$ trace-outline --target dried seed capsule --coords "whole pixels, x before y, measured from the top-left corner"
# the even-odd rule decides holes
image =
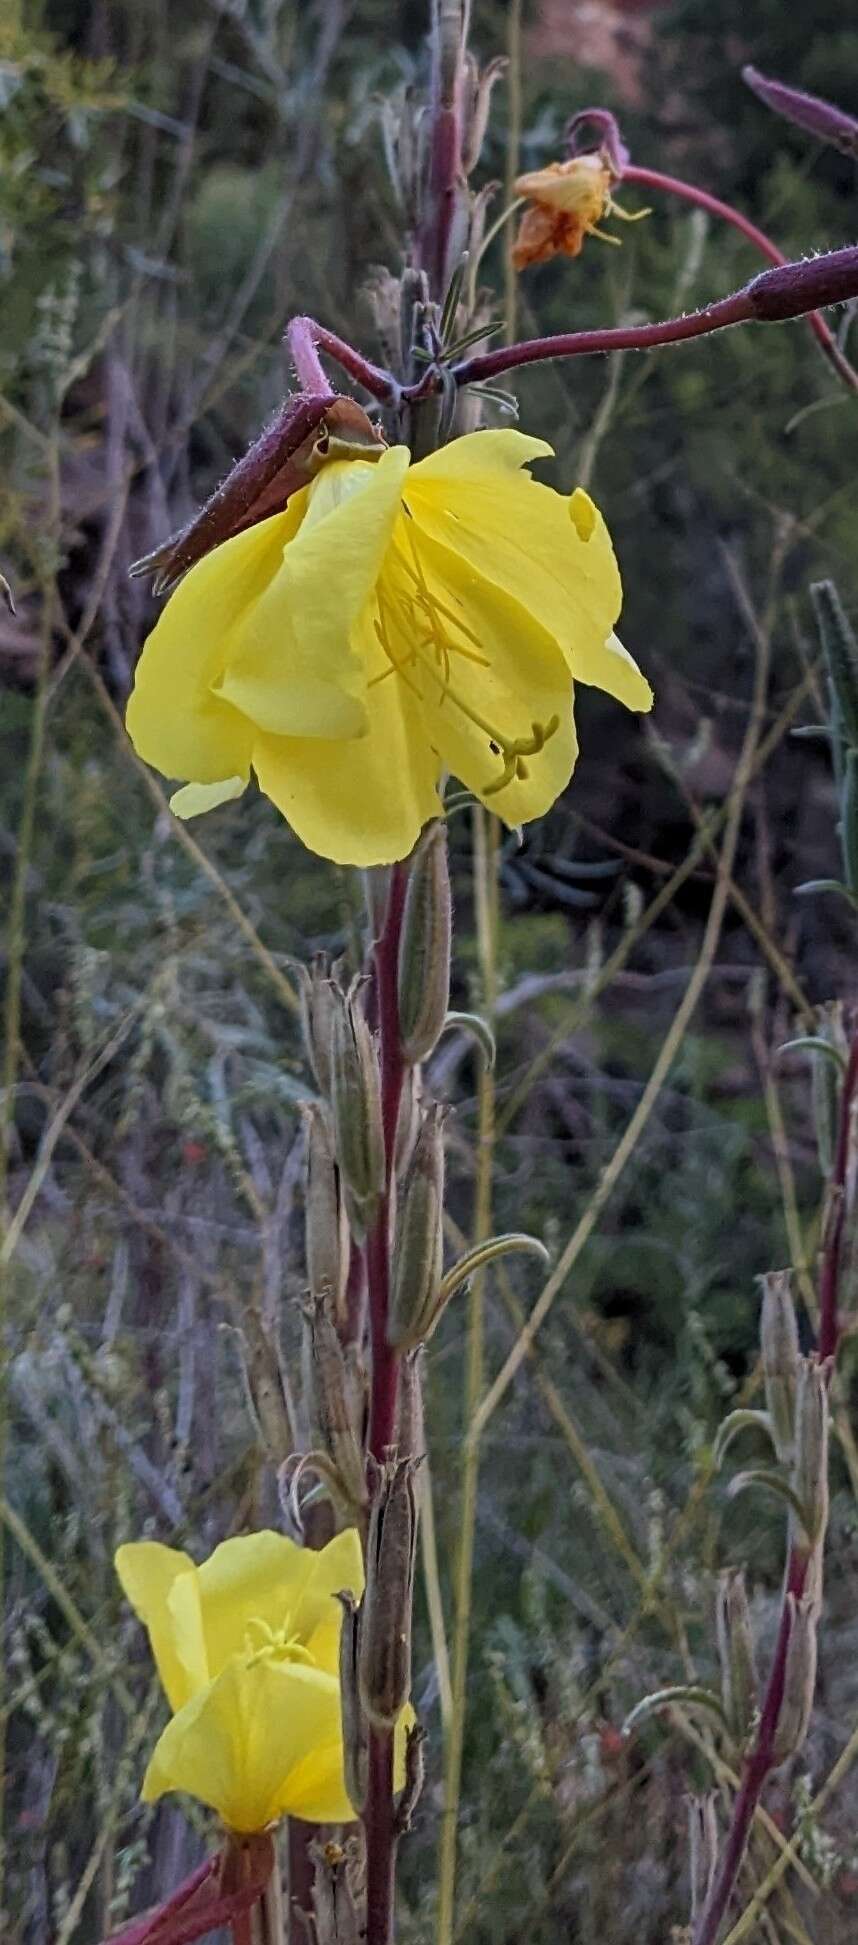
[[[414,1065],[431,1053],[442,1031],[449,1007],[452,911],[445,824],[437,820],[426,827],[418,843],[410,867],[404,908],[398,966],[398,995],[400,1039],[405,1059]]]
[[[350,1841],[344,1846],[331,1842],[310,1844],[310,1852],[314,1865],[312,1933],[307,1925],[306,1935],[313,1938],[316,1945],[362,1945],[366,1938],[365,1900],[361,1865],[356,1846]]]
[[[343,1609],[343,1619],[340,1639],[340,1679],[345,1782],[347,1793],[357,1816],[361,1815],[366,1795],[368,1752],[368,1726],[360,1703],[358,1679],[360,1625],[360,1605],[350,1591],[342,1591],[337,1596]]]
[[[366,1564],[366,1588],[362,1605],[359,1650],[359,1689],[362,1706],[371,1723],[378,1728],[393,1728],[409,1695],[411,1682],[411,1626],[417,1527],[417,1509],[414,1476],[416,1461],[409,1459],[388,1461],[376,1468],[372,1488]]]
[[[312,1294],[306,1309],[305,1372],[309,1390],[313,1440],[329,1458],[342,1485],[344,1497],[354,1508],[360,1508],[366,1500],[363,1434],[366,1407],[365,1378],[353,1349],[345,1349],[334,1324],[329,1293]]]
[[[422,1376],[424,1352],[421,1344],[403,1355],[400,1365],[396,1435],[397,1450],[401,1457],[422,1458],[425,1452]]]
[[[796,1536],[799,1543],[811,1550],[817,1547],[825,1533],[828,1517],[828,1404],[825,1367],[812,1358],[802,1358],[799,1363],[795,1413],[795,1453],[790,1483],[802,1510],[801,1530]]]
[[[374,1039],[360,1006],[358,982],[354,983],[346,997],[338,993],[334,1012],[331,1051],[331,1097],[336,1156],[348,1195],[350,1219],[360,1241],[375,1219],[385,1182],[385,1153],[382,1117],[380,1070]]]
[[[402,1352],[426,1338],[437,1315],[443,1260],[443,1233],[442,1226],[444,1182],[443,1108],[436,1103],[426,1111],[401,1192],[401,1201],[396,1227],[390,1307],[387,1326],[388,1342]]]
[[[718,1859],[718,1838],[715,1795],[710,1793],[704,1796],[691,1796],[687,1797],[691,1891],[691,1918],[693,1924],[704,1907],[713,1881]]]
[[[307,1185],[305,1207],[305,1240],[307,1272],[311,1290],[317,1295],[327,1289],[331,1294],[337,1318],[341,1319],[350,1259],[350,1237],[327,1116],[319,1106],[313,1105],[307,1109],[308,1136],[307,1159]]]
[[[736,1569],[727,1569],[720,1575],[717,1611],[717,1637],[723,1706],[737,1745],[740,1749],[745,1745],[757,1712],[758,1702],[758,1684],[752,1631],[743,1574]]]
[[[321,953],[314,956],[309,970],[299,962],[292,962],[297,973],[302,1033],[306,1055],[321,1093],[327,1099],[330,1095],[330,1071],[333,1022],[339,995],[338,983],[332,977],[327,955]]]
[[[763,1287],[760,1334],[766,1401],[771,1421],[771,1430],[778,1458],[785,1463],[792,1461],[794,1446],[795,1402],[800,1360],[798,1332],[789,1271],[769,1272],[760,1279]]]
[[[818,1613],[811,1595],[797,1601],[793,1594],[788,1594],[787,1600],[791,1621],[785,1668],[783,1698],[774,1737],[772,1752],[773,1768],[798,1753],[806,1737],[812,1711],[815,1688],[817,1660],[817,1625]]]

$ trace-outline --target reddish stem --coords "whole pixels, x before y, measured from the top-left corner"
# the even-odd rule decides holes
[[[377,401],[387,404],[396,400],[398,387],[392,374],[368,361],[352,345],[307,316],[291,319],[286,333],[291,355],[302,384],[313,390],[318,389],[318,378],[320,373],[323,389],[331,390],[317,354],[321,350],[332,358]],[[303,371],[309,371],[311,359],[316,375],[311,386]],[[308,361],[306,365],[299,364],[299,359]]]
[[[746,287],[694,313],[653,324],[591,330],[528,340],[467,359],[453,369],[459,386],[493,379],[518,367],[555,358],[631,349],[641,350],[707,335],[738,323],[779,321],[816,311],[820,305],[843,302],[858,295],[858,250],[852,247],[802,262],[790,262],[757,275]],[[403,395],[408,401],[423,395],[438,382],[431,371],[418,387],[409,388]]]
[[[693,184],[647,167],[629,164],[623,169],[622,180],[645,188],[663,191],[699,207],[715,217],[732,225],[773,265],[782,266],[790,260],[769,237],[737,209]],[[807,320],[826,356],[852,390],[858,389],[858,375],[842,352],[825,320],[817,310],[807,314]]]
[[[439,303],[443,302],[451,270],[450,255],[457,200],[462,182],[461,127],[462,48],[457,52],[444,44],[445,31],[439,12],[435,19],[432,52],[431,96],[429,106],[430,148],[425,217],[418,242],[417,261],[426,274],[431,296]]]
[[[791,1624],[790,1595],[802,1599],[809,1566],[809,1555],[794,1546],[790,1548],[779,1627],[755,1741],[745,1763],[718,1869],[693,1937],[693,1945],[715,1945],[735,1886],[758,1802],[774,1763],[775,1738],[784,1697],[784,1683]],[[841,1096],[836,1149],[829,1190],[831,1211],[824,1248],[820,1284],[820,1320],[818,1350],[820,1361],[829,1361],[828,1382],[840,1341],[841,1327],[838,1311],[838,1294],[846,1211],[846,1186],[851,1153],[854,1108],[858,1087],[858,1030],[853,1035]]]
[[[390,1238],[397,1126],[405,1069],[400,1046],[398,996],[398,956],[408,868],[399,862],[391,868],[385,920],[374,950],[374,1004],[380,1048],[382,1109],[387,1181],[377,1219],[365,1246],[372,1355],[372,1371],[368,1449],[372,1459],[380,1464],[395,1438],[399,1368],[399,1359],[386,1340],[390,1290]],[[393,1945],[396,1842],[392,1730],[370,1730],[367,1793],[363,1818],[366,1842],[367,1874],[367,1945]]]
[[[318,329],[309,317],[297,316],[290,320],[286,330],[286,339],[290,356],[301,388],[312,393],[320,393],[333,396],[333,391],[320,360],[316,348]]]

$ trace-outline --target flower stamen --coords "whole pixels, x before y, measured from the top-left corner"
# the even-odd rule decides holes
[[[279,1629],[275,1630],[261,1617],[251,1617],[244,1634],[244,1651],[248,1658],[247,1666],[252,1667],[265,1659],[295,1662],[311,1666],[315,1665],[313,1654],[299,1641],[297,1634],[290,1633],[290,1618],[289,1614]],[[254,1647],[253,1629],[257,1631],[261,1637],[260,1645]]]

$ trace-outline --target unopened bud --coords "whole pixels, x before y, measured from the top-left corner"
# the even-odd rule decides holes
[[[452,911],[445,824],[434,820],[422,833],[411,863],[405,899],[398,964],[398,994],[400,1041],[405,1059],[412,1065],[425,1058],[433,1049],[441,1033],[449,1008]]]
[[[308,1110],[307,1184],[305,1206],[305,1242],[308,1280],[313,1294],[330,1291],[336,1317],[341,1321],[350,1257],[350,1236],[327,1117],[320,1107],[313,1105]]]
[[[828,1476],[828,1418],[827,1369],[814,1358],[802,1358],[799,1366],[795,1413],[795,1452],[790,1481],[793,1492],[802,1510],[799,1543],[812,1551],[823,1537],[827,1526],[829,1497]]]
[[[345,1785],[347,1793],[357,1816],[361,1815],[366,1795],[368,1752],[368,1726],[360,1702],[358,1680],[360,1621],[360,1606],[350,1591],[342,1591],[337,1595],[343,1610],[339,1660]]]
[[[764,75],[748,63],[742,70],[742,78],[751,89],[772,111],[821,140],[834,145],[844,153],[858,158],[858,120],[827,100],[791,87]]]
[[[305,1311],[305,1371],[309,1385],[314,1440],[329,1458],[342,1485],[344,1498],[355,1508],[362,1507],[366,1499],[363,1435],[366,1408],[365,1379],[353,1347],[344,1348],[331,1314],[331,1299],[329,1293],[312,1293]]]
[[[812,310],[848,301],[858,295],[858,247],[846,247],[758,273],[742,291],[752,318],[762,322],[776,322],[803,315]]]
[[[727,1569],[720,1575],[717,1609],[717,1638],[723,1706],[737,1747],[741,1749],[746,1741],[757,1713],[758,1703],[758,1683],[749,1610],[743,1575],[736,1569]]]
[[[776,1454],[782,1462],[791,1462],[794,1448],[795,1402],[800,1362],[798,1332],[789,1271],[765,1273],[760,1279],[763,1289],[760,1328],[760,1338],[766,1400]]]
[[[238,1337],[247,1392],[262,1444],[275,1467],[281,1465],[293,1451],[294,1437],[286,1379],[281,1364],[277,1344],[266,1329],[258,1312],[250,1304],[245,1309]]]
[[[687,1798],[691,1895],[691,1917],[693,1925],[706,1903],[714,1877],[718,1859],[718,1837],[715,1795],[710,1793],[703,1796],[691,1796]]]
[[[443,1262],[443,1238],[444,1152],[443,1129],[444,1109],[436,1103],[427,1110],[404,1181],[396,1227],[391,1295],[387,1329],[388,1342],[402,1352],[425,1340],[437,1318]]]
[[[298,393],[287,398],[272,421],[231,470],[222,484],[189,524],[131,567],[131,575],[155,574],[154,593],[159,594],[171,589],[186,571],[217,546],[273,514],[282,511],[293,492],[307,484],[343,438],[358,442],[368,457],[380,454],[379,435],[356,400],[325,394]]]
[[[333,1021],[331,1068],[331,1094],[336,1156],[349,1198],[349,1212],[354,1228],[361,1236],[372,1226],[385,1182],[385,1152],[382,1115],[380,1070],[374,1039],[359,1003],[357,982],[345,996],[339,994]]]
[[[414,1479],[415,1459],[390,1460],[375,1468],[367,1544],[366,1588],[362,1604],[359,1649],[359,1690],[363,1709],[375,1728],[393,1728],[409,1695],[411,1683],[411,1628],[417,1530],[417,1506]]]
[[[791,1623],[785,1664],[783,1698],[772,1745],[772,1767],[776,1767],[799,1752],[805,1740],[811,1717],[815,1689],[817,1661],[817,1614],[812,1597],[806,1596],[797,1601],[792,1592],[786,1597]]]
[[[336,982],[332,980],[327,955],[316,954],[309,970],[303,965],[297,965],[302,1032],[306,1052],[312,1071],[323,1097],[329,1098],[331,1086],[331,1047],[334,1017],[338,996]]]

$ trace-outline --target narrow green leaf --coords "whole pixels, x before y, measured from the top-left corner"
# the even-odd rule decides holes
[[[748,1408],[742,1408],[734,1411],[725,1418],[718,1430],[714,1443],[712,1457],[716,1469],[720,1468],[727,1451],[736,1436],[744,1429],[752,1427],[763,1432],[773,1443],[773,1433],[770,1417],[766,1411]]]
[[[627,1737],[634,1727],[649,1716],[675,1706],[698,1709],[715,1716],[726,1734],[730,1736],[730,1727],[722,1703],[715,1693],[705,1688],[691,1685],[676,1685],[651,1693],[643,1698],[630,1712],[622,1724],[622,1734]]]
[[[490,1026],[479,1014],[452,1011],[447,1014],[443,1031],[454,1029],[465,1032],[476,1041],[483,1056],[485,1066],[490,1070],[494,1069],[496,1058],[496,1042]]]
[[[527,1253],[537,1256],[546,1266],[550,1261],[549,1252],[538,1239],[524,1233],[511,1232],[488,1239],[467,1252],[443,1277],[439,1290],[439,1301],[444,1302],[466,1281],[484,1267],[510,1253]]]

